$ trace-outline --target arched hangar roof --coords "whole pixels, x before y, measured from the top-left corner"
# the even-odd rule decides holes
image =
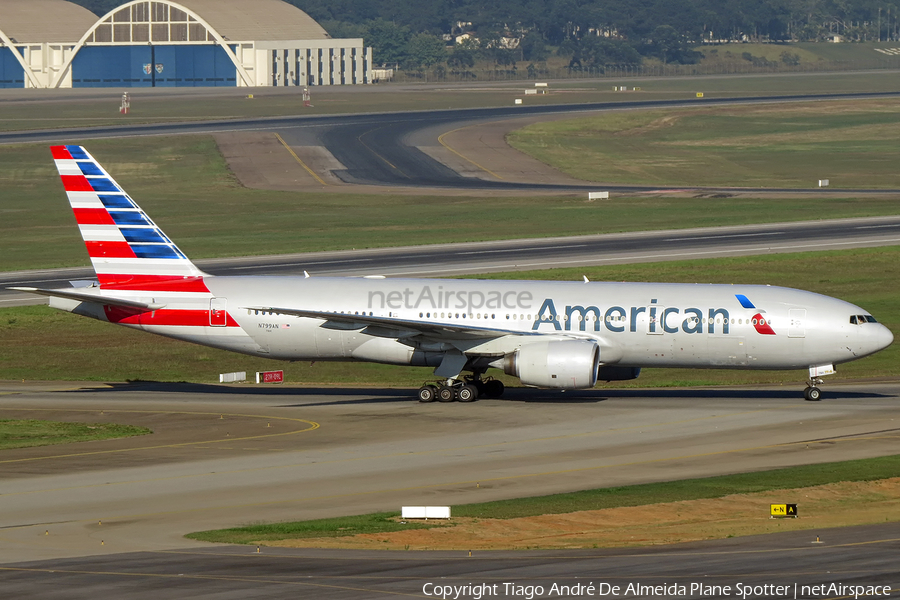
[[[302,10],[281,0],[180,0],[178,3],[199,15],[224,37],[230,40],[263,41],[318,39],[325,39],[331,37],[318,23]]]
[[[318,23],[301,10],[281,0],[132,0],[112,10],[91,25],[85,39],[90,43],[117,43],[218,41],[218,43],[244,41],[322,40],[330,37]]]
[[[82,6],[63,0],[0,0],[0,31],[14,43],[75,42],[96,22],[97,16]]]
[[[73,59],[84,45],[211,43],[219,45],[235,65],[240,79],[247,86],[255,84],[231,48],[231,42],[258,42],[300,40],[322,40],[330,38],[329,34],[305,12],[281,0],[131,0],[110,11],[87,26],[66,62],[58,72],[50,87],[58,87],[70,71]],[[68,3],[59,0],[19,0],[24,1]],[[10,3],[15,0],[0,0],[0,3]]]

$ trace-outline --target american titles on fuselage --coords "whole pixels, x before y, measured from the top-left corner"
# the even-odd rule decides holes
[[[647,305],[626,307],[613,305],[603,310],[598,306],[566,305],[560,313],[553,299],[547,297],[535,314],[529,316],[532,331],[541,331],[540,327],[551,328],[557,331],[586,330],[590,322],[594,331],[606,330],[615,333],[646,331],[650,333],[730,334],[730,327],[734,322],[727,308],[721,307],[703,309],[695,307],[683,308],[659,305],[657,299],[651,299]],[[368,296],[368,309],[384,309],[429,311],[419,316],[431,318],[434,310],[434,318],[459,318],[460,313],[444,313],[439,311],[460,311],[463,318],[480,310],[515,311],[532,311],[535,303],[531,292],[512,290],[503,291],[457,290],[444,290],[443,286],[433,287],[426,285],[417,290],[409,289],[386,291],[369,291]],[[739,319],[739,324],[752,324],[761,333],[773,333],[770,322],[758,312],[751,318]]]

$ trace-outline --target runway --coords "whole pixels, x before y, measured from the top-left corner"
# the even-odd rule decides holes
[[[823,403],[803,402],[794,389],[595,390],[563,393],[524,389],[512,389],[503,400],[486,400],[471,404],[421,404],[410,399],[407,390],[333,390],[178,384],[90,385],[0,384],[0,418],[30,418],[90,422],[122,422],[152,428],[153,436],[5,451],[0,459],[0,564],[104,554],[188,549],[206,546],[181,537],[188,532],[262,521],[295,520],[399,509],[403,505],[449,505],[655,481],[672,480],[795,465],[894,454],[900,437],[900,383],[826,385]]]
[[[529,598],[560,598],[589,597],[653,597],[649,594],[628,593],[629,585],[663,586],[662,598],[752,598],[756,600],[783,598],[854,598],[851,589],[830,586],[878,587],[878,597],[894,596],[899,590],[896,558],[900,545],[900,525],[895,523],[812,532],[797,532],[642,549],[569,551],[476,552],[470,557],[464,552],[379,552],[267,549],[259,554],[249,547],[216,547],[202,550],[142,553],[0,566],[0,582],[10,598],[68,599],[78,595],[143,599],[202,597],[211,600],[306,597],[328,600],[369,600],[377,598],[441,598],[442,590],[470,590],[480,585],[480,594],[462,593],[454,597],[462,600],[481,598]],[[574,593],[553,593],[554,589],[579,590]],[[812,543],[818,534],[821,544]]]
[[[435,245],[365,250],[199,260],[193,261],[203,270],[214,275],[302,275],[305,270],[313,276],[356,276],[373,275],[429,277],[452,277],[467,274],[708,258],[776,253],[836,250],[900,244],[900,216],[882,217],[640,232],[586,236]],[[95,279],[91,268],[71,268],[0,273],[0,307],[46,303],[43,298],[5,288],[13,286],[54,288],[69,286],[69,281]]]

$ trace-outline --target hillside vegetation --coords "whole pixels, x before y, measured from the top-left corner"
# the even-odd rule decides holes
[[[373,47],[375,64],[402,68],[405,72],[428,72],[430,78],[477,78],[488,67],[534,77],[549,74],[560,63],[573,70],[597,71],[608,65],[640,65],[647,61],[665,64],[695,64],[715,57],[715,53],[696,49],[699,44],[781,42],[896,42],[900,37],[900,0],[849,0],[841,3],[822,0],[749,0],[723,3],[716,0],[652,0],[640,3],[621,0],[502,0],[486,3],[469,0],[434,0],[424,3],[409,0],[334,1],[312,0],[286,0],[318,20],[334,38],[363,38],[365,45]],[[735,53],[758,69],[781,64],[790,67],[812,64],[806,50],[780,47],[763,53],[745,49]],[[118,0],[74,0],[100,16],[122,4]],[[849,60],[842,55],[829,60]]]

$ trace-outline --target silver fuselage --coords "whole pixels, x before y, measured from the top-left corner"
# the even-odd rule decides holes
[[[868,314],[862,308],[834,298],[790,288],[748,285],[512,281],[297,277],[205,277],[211,295],[131,293],[135,300],[198,310],[226,311],[233,323],[211,321],[186,327],[145,323],[129,324],[153,333],[243,353],[287,360],[355,360],[410,365],[413,350],[439,353],[451,347],[442,339],[401,334],[368,325],[347,323],[347,315],[365,315],[410,321],[494,331],[496,336],[453,339],[453,347],[469,356],[503,356],[534,337],[593,339],[600,347],[600,364],[624,366],[753,369],[798,369],[855,360],[889,346],[894,336],[885,326],[873,322],[851,323],[852,317]],[[268,305],[342,314],[341,322],[282,314],[259,309]],[[56,299],[54,305],[102,319],[104,315]],[[743,307],[739,295],[750,301],[752,308]]]

